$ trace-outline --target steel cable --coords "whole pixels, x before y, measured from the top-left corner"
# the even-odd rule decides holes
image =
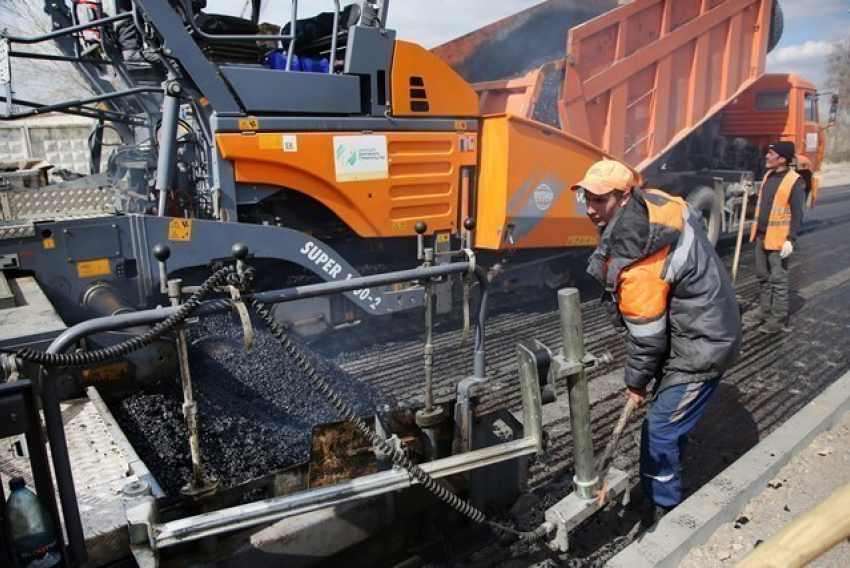
[[[254,298],[245,299],[263,321],[285,352],[302,371],[318,393],[322,395],[341,416],[354,424],[357,428],[381,454],[387,456],[395,465],[404,469],[417,481],[431,493],[460,513],[478,523],[485,523],[497,530],[514,536],[523,542],[530,543],[542,538],[549,532],[546,524],[533,531],[521,531],[486,518],[483,512],[461,499],[438,482],[402,452],[391,445],[368,426],[319,374],[313,365],[289,337],[285,333],[283,329],[275,320],[271,310]]]

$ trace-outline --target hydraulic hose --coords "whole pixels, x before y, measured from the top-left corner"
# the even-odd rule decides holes
[[[486,518],[483,512],[453,494],[400,451],[389,444],[362,420],[355,412],[318,373],[312,364],[285,333],[275,320],[271,310],[254,298],[247,298],[247,302],[263,321],[285,352],[301,370],[315,389],[326,399],[341,416],[355,425],[358,429],[380,453],[390,458],[393,463],[409,472],[411,476],[430,492],[452,508],[476,522],[487,524],[497,530],[514,536],[523,542],[530,543],[542,538],[548,533],[548,527],[543,525],[534,531],[521,531]]]
[[[427,490],[455,510],[476,522],[486,524],[498,531],[509,534],[526,543],[537,541],[547,534],[549,527],[545,524],[532,531],[522,531],[488,519],[482,511],[464,501],[444,487],[403,453],[389,444],[364,422],[318,373],[312,364],[276,322],[272,313],[264,304],[246,294],[245,299],[263,321],[286,353],[304,373],[313,386],[334,408],[345,419],[351,421],[378,451],[390,458],[395,465],[404,469]],[[18,358],[43,366],[66,368],[80,367],[102,363],[122,357],[131,352],[144,348],[174,329],[191,316],[206,296],[222,283],[239,287],[242,292],[253,277],[253,269],[247,268],[239,275],[234,266],[227,266],[215,272],[201,286],[174,314],[156,325],[148,332],[117,345],[94,351],[69,354],[52,354],[27,348],[15,353]]]
[[[242,287],[253,278],[252,269],[248,269],[241,275],[237,274],[234,266],[227,266],[215,272],[201,286],[180,308],[177,312],[153,327],[147,332],[116,345],[93,351],[65,354],[53,354],[26,348],[15,352],[17,358],[47,367],[68,368],[75,368],[99,364],[120,358],[132,352],[143,348],[155,342],[191,316],[205,297],[217,287],[225,283]]]

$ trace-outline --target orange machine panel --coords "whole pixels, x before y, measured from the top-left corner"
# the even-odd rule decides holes
[[[391,105],[394,116],[474,117],[478,115],[478,98],[471,86],[440,58],[418,45],[402,41],[396,41],[393,58],[391,77]]]
[[[462,167],[476,165],[477,134],[471,133],[443,132],[386,132],[366,135],[348,132],[301,133],[218,133],[216,139],[222,157],[233,163],[237,184],[263,184],[292,188],[326,205],[361,237],[394,237],[414,235],[413,224],[421,219],[434,231],[456,229],[459,217],[459,199]]]
[[[773,0],[635,0],[570,30],[568,42],[569,60],[559,112],[561,125],[570,133],[593,143],[641,171],[720,109],[763,74],[771,12]]]
[[[573,246],[581,247],[594,246],[598,241],[597,231],[586,215],[586,208],[580,194],[570,191],[570,186],[580,181],[591,164],[607,155],[584,141],[536,121],[509,115],[486,116],[482,121],[481,158],[476,207],[477,228],[475,235],[475,248],[494,250],[525,249]]]

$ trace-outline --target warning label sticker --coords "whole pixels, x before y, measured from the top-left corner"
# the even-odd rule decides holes
[[[191,240],[191,235],[192,223],[191,219],[173,218],[169,224],[169,240],[176,241],[187,242]]]

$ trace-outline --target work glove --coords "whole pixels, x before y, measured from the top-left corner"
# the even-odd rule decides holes
[[[793,253],[794,247],[793,243],[790,241],[786,241],[783,245],[780,254],[780,259],[784,259],[788,257]]]

